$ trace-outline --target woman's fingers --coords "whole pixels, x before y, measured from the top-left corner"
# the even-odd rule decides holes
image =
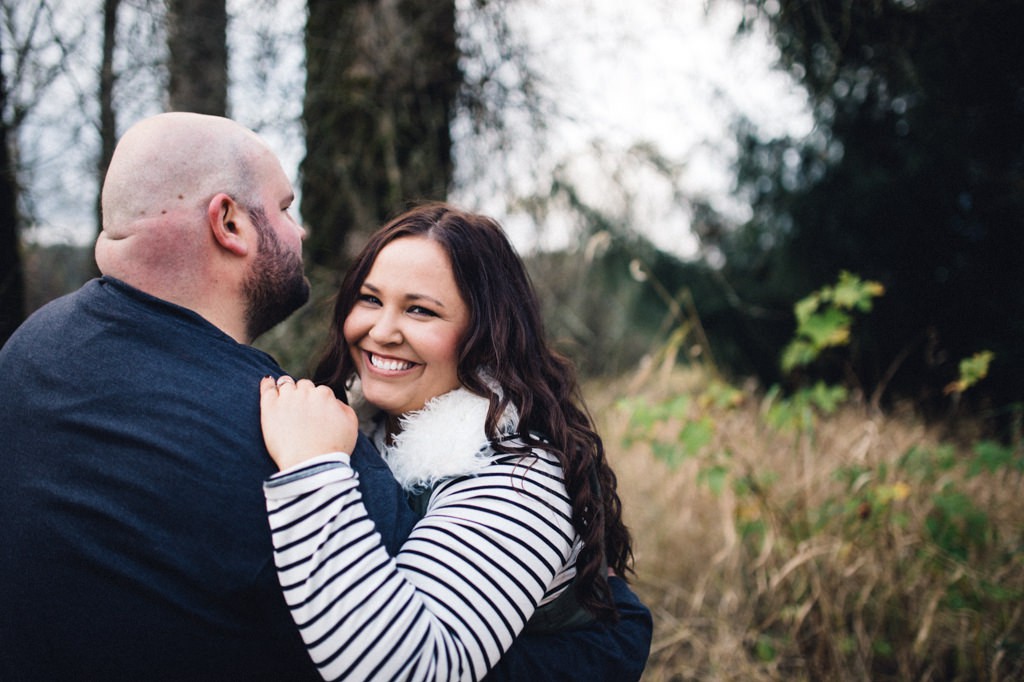
[[[287,376],[276,379],[264,378],[261,382],[261,422],[265,443],[271,456],[281,469],[288,468],[305,460],[326,453],[340,451],[351,453],[354,448],[357,436],[358,422],[351,408],[337,400],[330,388],[316,385],[306,379],[295,380]]]

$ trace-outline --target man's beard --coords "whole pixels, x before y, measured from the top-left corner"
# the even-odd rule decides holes
[[[285,248],[273,230],[265,213],[260,207],[249,211],[258,235],[258,253],[245,282],[245,292],[247,299],[246,326],[249,339],[253,340],[285,319],[293,312],[306,303],[310,293],[310,284],[304,273],[301,257]]]

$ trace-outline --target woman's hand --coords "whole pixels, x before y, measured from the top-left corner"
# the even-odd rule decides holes
[[[310,380],[302,379],[297,382],[284,375],[278,381],[268,376],[261,381],[261,423],[266,447],[281,471],[318,455],[340,451],[351,454],[355,446],[358,432],[358,419],[351,408],[337,399],[328,386],[315,386]]]

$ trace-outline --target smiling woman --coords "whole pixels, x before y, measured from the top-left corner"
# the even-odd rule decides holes
[[[437,242],[422,236],[410,236],[393,241],[381,250],[361,287],[359,296],[344,322],[343,331],[367,401],[394,418],[421,408],[431,398],[458,388],[458,344],[469,324],[469,312],[457,286],[448,255]]]
[[[374,233],[339,289],[331,335],[315,378],[342,396],[359,386],[366,411],[362,423],[422,517],[392,562],[367,524],[346,452],[325,454],[355,440],[352,412],[311,381],[262,385],[264,433],[269,452],[283,471],[264,485],[280,582],[311,656],[327,679],[479,679],[488,674],[523,633],[631,632],[622,639],[593,639],[577,659],[562,645],[562,662],[552,660],[538,679],[564,679],[582,672],[587,679],[635,680],[644,668],[650,641],[649,613],[638,603],[623,609],[621,576],[632,570],[631,540],[622,522],[616,479],[581,399],[572,365],[547,346],[538,302],[523,265],[500,227],[490,218],[431,203],[406,212]]]

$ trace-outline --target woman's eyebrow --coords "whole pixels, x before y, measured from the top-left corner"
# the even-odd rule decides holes
[[[430,295],[417,293],[409,293],[404,295],[404,299],[408,301],[417,301],[426,300],[431,302],[441,308],[446,308],[445,304],[440,300]],[[369,282],[364,281],[363,286],[375,294],[381,294],[381,289]]]

